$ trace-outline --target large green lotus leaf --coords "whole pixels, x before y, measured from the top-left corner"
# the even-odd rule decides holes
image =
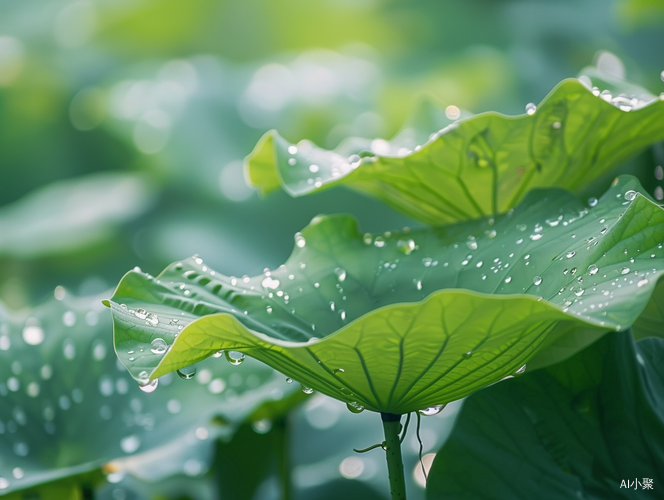
[[[206,470],[212,457],[214,437],[227,436],[264,402],[278,399],[295,390],[270,368],[253,360],[240,367],[234,367],[222,360],[212,358],[199,365],[196,378],[186,381],[172,375],[163,378],[153,393],[142,392],[113,355],[110,312],[101,305],[99,297],[77,299],[66,296],[60,301],[55,299],[29,311],[18,313],[0,309],[0,494],[7,493],[74,476],[106,466],[106,470],[120,472],[124,471],[146,480],[157,480],[173,474],[198,474]]]
[[[54,183],[33,192],[14,203],[0,208],[0,254],[20,258],[30,258],[76,250],[108,239],[118,225],[142,214],[150,208],[154,200],[154,190],[144,178],[134,175],[111,173],[100,173],[73,180]]]
[[[588,499],[651,499],[662,495],[657,492],[664,478],[664,339],[647,339],[634,343],[628,331],[608,335],[591,347],[565,362],[483,390],[473,395],[465,402],[450,438],[436,456],[429,477],[427,491],[429,499],[473,499],[538,498],[547,500]],[[644,477],[653,480],[653,490],[637,486],[636,481],[644,485]]]
[[[156,278],[137,272],[127,273],[108,304],[113,308],[116,353],[135,379],[143,383],[205,358],[222,349],[241,351],[262,361],[304,384],[338,399],[359,404],[371,410],[400,414],[455,400],[515,372],[534,355],[556,325],[572,324],[601,331],[628,328],[645,306],[664,265],[664,210],[640,193],[638,181],[628,176],[618,179],[595,206],[588,209],[564,189],[535,190],[516,210],[498,218],[377,236],[359,234],[354,218],[347,216],[319,217],[295,237],[296,247],[285,265],[259,276],[238,278],[218,275],[198,257],[172,264]],[[166,355],[150,350],[165,343],[171,346]]]
[[[372,141],[356,139],[345,142],[335,151],[324,150],[307,141],[291,145],[275,131],[267,132],[244,162],[248,179],[263,194],[281,187],[292,196],[299,196],[337,185],[345,185],[376,197],[412,217],[430,224],[453,222],[504,212],[513,207],[533,188],[555,186],[575,190],[613,169],[628,157],[648,145],[664,138],[664,102],[636,86],[611,79],[610,91],[592,90],[575,78],[560,82],[530,115],[510,116],[489,112],[462,119],[438,131],[433,130],[427,143],[415,145],[408,138],[421,136],[422,132],[401,134],[393,144],[380,139]],[[592,78],[585,74],[583,82],[592,85]],[[456,116],[459,110],[453,110],[450,116]]]

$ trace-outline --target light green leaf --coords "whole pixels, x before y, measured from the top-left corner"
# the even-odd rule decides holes
[[[0,495],[79,475],[105,466],[106,471],[127,472],[151,482],[175,474],[205,472],[212,457],[214,437],[228,435],[264,402],[280,398],[293,391],[279,374],[255,360],[237,369],[215,358],[200,364],[195,380],[185,381],[171,375],[161,379],[159,387],[152,393],[142,392],[113,355],[110,314],[97,297],[76,299],[65,296],[62,301],[54,300],[28,311],[13,313],[0,308]]]
[[[431,129],[429,141],[418,145],[411,139],[422,135],[421,131],[403,134],[392,143],[379,139],[372,141],[355,139],[343,144],[335,151],[324,150],[307,141],[291,145],[275,131],[267,132],[244,162],[249,180],[263,194],[281,187],[292,196],[300,196],[338,185],[345,185],[373,196],[412,217],[430,224],[438,224],[470,219],[504,212],[517,205],[531,188],[555,186],[575,190],[609,172],[627,158],[653,142],[664,139],[664,102],[636,86],[612,79],[609,85],[613,92],[592,91],[575,78],[560,83],[540,104],[534,113],[512,117],[490,112],[462,119],[438,131]],[[583,80],[592,85],[593,81],[586,75]],[[630,92],[625,98],[617,92]]]
[[[18,258],[33,258],[75,250],[104,241],[111,237],[118,225],[142,214],[151,207],[154,200],[154,192],[148,183],[140,176],[112,173],[101,173],[78,179],[53,183],[30,194],[14,203],[0,209],[0,255],[7,255]]]
[[[286,264],[261,276],[238,278],[217,275],[198,257],[173,264],[155,278],[133,271],[124,276],[109,304],[113,309],[115,344],[119,358],[135,378],[143,383],[205,358],[222,349],[241,351],[262,361],[304,384],[343,401],[355,402],[371,410],[399,414],[455,400],[515,372],[538,351],[556,325],[563,329],[571,324],[599,332],[628,327],[646,305],[664,265],[664,210],[640,193],[639,181],[623,176],[593,208],[586,208],[569,193],[558,189],[535,191],[513,212],[499,218],[376,236],[359,234],[354,218],[347,216],[319,217],[295,237],[296,247]],[[163,341],[172,346],[166,355],[150,353],[151,343]]]
[[[450,438],[437,454],[430,472],[427,487],[427,499],[476,499],[537,498],[545,500],[592,499],[653,499],[664,478],[664,363],[664,340],[647,339],[634,344],[629,332],[611,334],[566,362],[480,391],[465,402]],[[636,485],[635,479],[643,485],[644,478],[652,479],[654,488],[650,491]]]

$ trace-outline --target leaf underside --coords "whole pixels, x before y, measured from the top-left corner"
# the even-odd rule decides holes
[[[588,184],[646,146],[664,138],[664,102],[644,91],[633,101],[614,95],[611,104],[575,79],[569,79],[562,82],[545,98],[532,115],[506,116],[491,111],[460,120],[431,135],[429,141],[421,145],[410,144],[407,138],[417,134],[402,133],[393,143],[355,139],[346,141],[335,151],[321,149],[306,140],[292,145],[275,131],[267,132],[244,162],[248,177],[259,192],[266,193],[281,188],[292,196],[300,196],[338,185],[345,185],[375,197],[413,218],[434,225],[470,219],[505,212],[519,203],[530,189],[541,187],[561,187],[574,191]],[[634,86],[624,83],[626,91],[633,91]]]
[[[558,189],[533,191],[515,211],[494,220],[485,219],[449,226],[375,236],[359,234],[355,220],[348,216],[319,217],[295,237],[296,247],[285,265],[257,277],[231,278],[214,273],[197,257],[171,265],[157,278],[131,271],[123,278],[109,304],[113,311],[116,352],[133,377],[146,381],[193,363],[222,349],[241,351],[264,362],[305,385],[343,401],[356,402],[371,410],[399,414],[461,398],[516,371],[552,339],[559,339],[533,360],[539,367],[565,358],[610,329],[621,330],[632,324],[646,304],[664,266],[664,210],[639,192],[641,186],[631,176],[618,179],[596,206],[587,209],[569,193]],[[157,338],[172,346],[166,355],[151,353],[149,347]],[[588,341],[566,342],[565,335],[575,335],[578,327],[589,334]],[[551,349],[565,352],[548,355]]]
[[[646,490],[635,484],[651,478],[655,489],[664,479],[664,363],[664,339],[646,339],[634,344],[628,332],[610,334],[591,347],[565,362],[478,392],[466,401],[450,438],[437,454],[428,478],[427,499],[458,499],[501,500],[507,498],[539,498],[547,500],[588,499],[648,499],[656,497],[654,490]]]

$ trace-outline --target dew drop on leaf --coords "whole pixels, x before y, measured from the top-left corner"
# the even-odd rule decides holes
[[[431,406],[421,410],[419,410],[419,413],[424,416],[432,416],[436,415],[442,411],[444,409],[446,405],[444,404],[440,404],[442,405],[437,405]]]
[[[144,320],[146,319],[148,314],[146,310],[142,308],[137,308],[134,312],[134,316],[138,318],[139,319]]]
[[[306,243],[306,240],[302,235],[300,232],[296,233],[294,239],[295,239],[295,243],[297,247],[301,248],[305,247]]]
[[[346,271],[342,268],[338,268],[340,267],[336,268],[334,272],[337,277],[338,281],[341,282],[345,281],[347,275]]]
[[[533,103],[528,103],[525,108],[527,114],[529,115],[533,115],[536,111],[537,108],[535,104]]]
[[[624,198],[629,201],[631,201],[635,199],[637,195],[637,192],[633,190],[629,190],[624,194]]]
[[[177,370],[177,373],[179,377],[185,380],[189,380],[193,379],[196,373],[196,367],[195,365],[191,365]]]
[[[157,354],[159,355],[163,354],[167,351],[168,347],[168,345],[164,339],[160,338],[156,338],[152,340],[151,345],[151,349],[150,349],[153,354]]]
[[[533,278],[533,282],[535,285],[539,285],[541,284],[543,280],[542,277],[538,276],[536,276]]]
[[[347,404],[346,402],[347,409],[351,412],[356,414],[360,413],[364,410],[364,406],[356,402],[348,402]]]
[[[232,365],[236,366],[242,364],[246,356],[245,354],[237,351],[225,351],[225,356],[227,361]]]
[[[621,275],[624,275],[629,273],[630,272],[630,268],[626,267],[623,267],[621,270]]]
[[[313,393],[314,392],[313,389],[308,387],[301,384],[301,388],[302,392],[308,395]]]
[[[139,388],[144,392],[146,393],[150,393],[154,392],[157,388],[158,384],[158,379],[156,379],[144,385],[139,384]]]
[[[515,374],[522,374],[526,371],[527,367],[527,365],[525,364],[522,366],[517,370],[516,370]]]
[[[406,255],[410,255],[417,248],[413,239],[400,239],[397,243],[397,247],[400,251]]]

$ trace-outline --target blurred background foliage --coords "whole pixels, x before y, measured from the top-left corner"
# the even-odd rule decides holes
[[[8,309],[22,309],[51,297],[57,285],[84,297],[109,290],[134,265],[155,274],[170,262],[198,253],[216,270],[231,275],[256,274],[285,260],[292,247],[292,235],[318,213],[348,212],[357,216],[366,232],[417,224],[373,201],[341,188],[294,201],[281,192],[261,200],[244,182],[242,160],[266,129],[277,128],[291,142],[307,137],[330,148],[349,135],[391,138],[425,96],[477,113],[490,110],[519,115],[528,101],[538,103],[561,79],[575,75],[604,49],[622,59],[629,79],[657,94],[664,91],[660,73],[664,67],[664,8],[659,0],[471,0],[464,2],[421,0],[279,0],[188,0],[3,0],[0,4],[0,300]],[[369,434],[358,422],[366,416],[343,415],[328,426],[306,421],[319,405],[336,405],[324,399],[310,399],[293,418],[294,485],[300,491],[345,481],[344,476],[366,479],[346,496],[370,499],[367,488],[380,498],[386,494],[382,459],[347,469],[361,472],[344,474],[343,462]],[[628,168],[641,174],[641,181],[652,190],[661,187],[663,150],[654,146],[633,161]],[[170,493],[204,498],[216,489],[199,481],[188,490],[184,480]],[[266,478],[235,498],[271,498],[273,485]],[[436,447],[449,428],[445,415],[429,424]],[[149,486],[134,485],[135,498],[148,498],[156,493]],[[111,484],[102,498],[120,498]],[[240,432],[231,448],[245,451]],[[336,412],[328,408],[317,419]]]

